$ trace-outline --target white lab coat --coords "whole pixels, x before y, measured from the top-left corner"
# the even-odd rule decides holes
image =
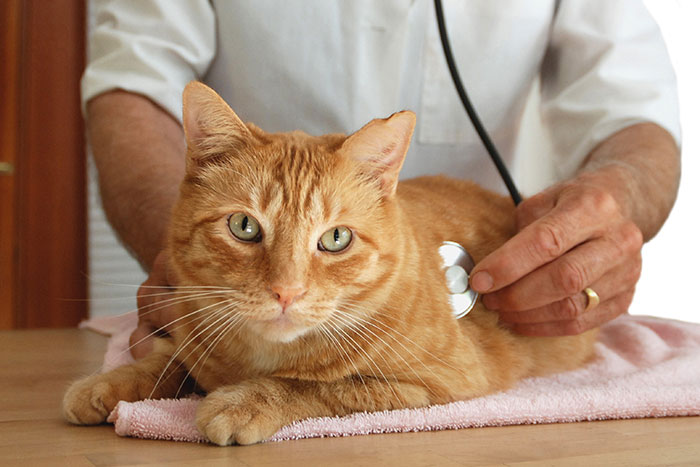
[[[244,121],[252,121],[267,131],[303,130],[312,134],[355,131],[368,121],[406,108],[416,112],[418,119],[414,140],[401,176],[440,173],[473,179],[493,189],[502,186],[460,104],[443,57],[431,0],[94,0],[90,6],[94,22],[90,38],[89,61],[82,83],[83,101],[116,87],[145,95],[181,119],[181,91],[190,80],[201,79],[217,90]],[[551,136],[554,158],[531,152],[525,162],[566,177],[572,174],[593,147],[612,133],[633,123],[652,120],[680,139],[675,77],[659,30],[640,0],[444,0],[444,6],[450,40],[466,89],[507,164],[512,167],[525,104],[534,83],[539,80],[541,118]]]

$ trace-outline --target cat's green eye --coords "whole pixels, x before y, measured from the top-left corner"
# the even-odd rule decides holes
[[[246,242],[257,242],[261,240],[261,233],[258,221],[254,218],[244,213],[234,213],[229,218],[228,222],[231,233],[240,240]]]
[[[318,243],[318,249],[322,251],[337,252],[341,251],[348,247],[352,239],[352,231],[346,227],[338,226],[326,231],[321,237]]]

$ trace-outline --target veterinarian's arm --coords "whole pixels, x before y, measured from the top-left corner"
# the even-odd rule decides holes
[[[179,185],[184,175],[185,159],[184,133],[180,124],[165,111],[143,96],[121,91],[115,91],[99,95],[87,104],[87,130],[99,175],[100,187],[104,209],[110,222],[123,242],[131,251],[150,275],[145,288],[139,289],[139,308],[143,311],[145,306],[154,302],[155,294],[165,290],[150,288],[168,285],[164,259],[161,252],[171,211],[178,194]],[[141,317],[138,331],[132,337],[133,344],[154,330],[156,326]],[[131,350],[137,356],[143,356],[150,351],[150,341]],[[155,319],[154,323],[167,322],[166,311],[161,311],[162,316],[145,315]]]
[[[161,250],[172,207],[176,199],[180,183],[184,175],[185,151],[183,131],[179,123],[166,112],[143,96],[121,91],[115,91],[98,96],[87,104],[87,129],[99,175],[99,181],[104,208],[109,220],[121,239],[139,261],[146,271],[150,271],[156,256]]]
[[[518,234],[476,266],[473,272],[472,287],[485,294],[483,301],[487,307],[500,312],[501,320],[522,334],[546,336],[576,334],[600,325],[625,312],[630,304],[641,269],[641,243],[652,238],[664,223],[675,201],[680,177],[680,163],[679,150],[673,137],[656,124],[644,123],[631,126],[614,134],[600,144],[589,154],[577,175],[524,201],[517,209]],[[589,286],[599,294],[601,302],[598,306],[584,313],[588,298],[582,291]]]

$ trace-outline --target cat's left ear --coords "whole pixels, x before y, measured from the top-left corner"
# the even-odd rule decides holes
[[[212,89],[202,83],[193,81],[186,86],[183,93],[183,124],[188,150],[188,157],[194,162],[203,163],[224,153],[234,151],[244,145],[253,137],[250,131],[225,101]]]
[[[385,197],[391,196],[395,193],[399,174],[409,147],[416,121],[416,115],[410,111],[401,111],[385,119],[374,119],[362,128],[348,137],[339,150],[346,156],[364,163],[369,175],[376,178],[379,182]]]

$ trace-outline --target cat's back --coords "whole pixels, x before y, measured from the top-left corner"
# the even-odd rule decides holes
[[[400,182],[397,189],[399,204],[403,212],[405,222],[416,228],[418,241],[431,248],[437,248],[442,241],[449,240],[462,244],[477,261],[502,244],[515,233],[515,209],[512,201],[508,198],[485,189],[470,181],[456,179],[440,175],[420,177]]]
[[[406,225],[410,230],[423,260],[436,256],[439,247],[443,241],[453,241],[462,245],[477,263],[515,234],[515,208],[511,199],[489,191],[473,183],[442,176],[428,176],[400,182],[397,192]],[[596,329],[580,335],[551,338],[533,338],[513,334],[497,325],[497,315],[479,304],[461,322],[462,331],[490,349],[485,353],[476,348],[491,381],[499,381],[496,386],[507,387],[519,378],[567,370],[578,367],[590,358],[597,333]],[[433,285],[445,280],[441,271],[434,271],[432,275],[423,270],[424,277],[431,276]]]

